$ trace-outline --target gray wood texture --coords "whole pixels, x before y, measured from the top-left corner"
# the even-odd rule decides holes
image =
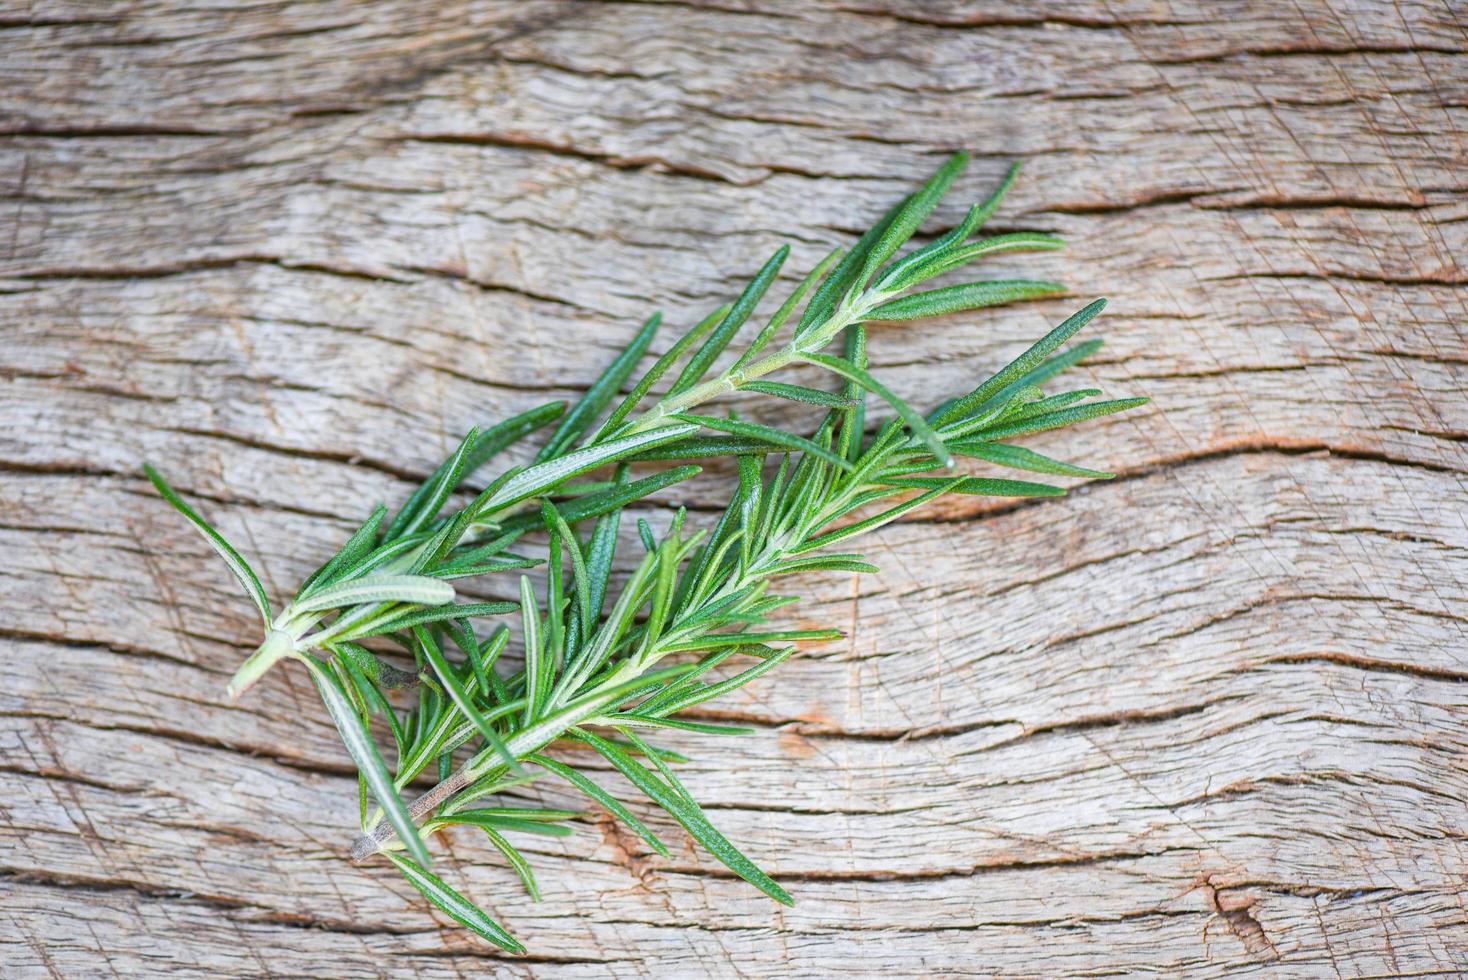
[[[5,976],[194,975],[437,976],[1449,975],[1468,970],[1468,536],[1465,284],[1468,58],[1463,8],[1424,0],[986,2],[332,3],[43,2],[0,5],[0,917]],[[850,237],[960,145],[976,160],[932,227],[949,224],[1017,158],[1027,169],[994,226],[1063,233],[1070,250],[988,265],[1069,282],[1072,298],[874,332],[872,358],[894,389],[923,400],[949,395],[1094,295],[1110,296],[1105,350],[1081,372],[1113,395],[1152,395],[1154,407],[1031,443],[1122,474],[1053,502],[952,502],[873,538],[880,576],[810,578],[799,620],[851,631],[720,708],[760,729],[747,741],[689,739],[685,780],[722,828],[797,895],[781,910],[689,845],[663,861],[594,812],[570,841],[532,845],[546,899],[535,905],[472,833],[452,836],[444,875],[486,903],[531,949],[515,959],[486,948],[433,914],[389,868],[345,861],[356,809],[349,764],[301,674],[281,671],[236,705],[222,689],[259,627],[221,564],[145,484],[139,464],[152,459],[265,570],[277,596],[312,568],[376,499],[398,500],[471,426],[584,387],[651,308],[684,326],[730,294],[781,240],[794,241],[794,270]],[[729,475],[720,471],[670,498],[713,508]]]

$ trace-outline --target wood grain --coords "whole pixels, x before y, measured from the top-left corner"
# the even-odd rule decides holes
[[[1435,2],[892,2],[326,3],[206,8],[164,2],[0,4],[0,632],[9,661],[0,695],[0,956],[5,975],[686,976],[1452,975],[1468,969],[1468,767],[1468,333],[1467,42],[1461,9]],[[1154,407],[1032,443],[1121,474],[1055,502],[951,502],[875,538],[876,577],[807,579],[800,621],[850,629],[719,708],[759,730],[738,744],[694,741],[685,779],[719,826],[797,895],[795,909],[777,909],[640,806],[676,851],[664,861],[595,812],[571,840],[532,845],[545,898],[535,905],[472,835],[452,836],[445,874],[508,923],[532,952],[516,959],[486,949],[433,915],[392,870],[345,861],[355,807],[350,767],[303,677],[280,672],[237,705],[222,687],[258,630],[222,566],[148,488],[139,464],[154,460],[262,567],[276,596],[311,569],[374,501],[399,499],[472,426],[585,387],[651,308],[684,326],[730,295],[780,241],[793,242],[792,276],[853,234],[960,145],[976,160],[932,226],[946,227],[1017,158],[1025,173],[994,225],[1063,234],[1069,250],[990,264],[1072,284],[1068,299],[873,333],[872,358],[894,389],[918,397],[949,395],[1092,296],[1110,296],[1105,350],[1080,372],[1114,395],[1152,395]],[[684,485],[665,502],[718,507],[727,472]],[[570,803],[552,787],[525,796]]]

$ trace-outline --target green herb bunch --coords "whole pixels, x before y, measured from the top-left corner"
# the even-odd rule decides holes
[[[715,367],[775,281],[789,250],[779,248],[735,302],[716,311],[676,342],[619,398],[660,327],[654,315],[576,404],[551,403],[469,435],[392,517],[382,505],[276,614],[252,568],[148,466],[148,477],[224,558],[259,610],[266,636],[229,683],[236,697],[283,659],[307,669],[358,770],[361,832],[351,851],[357,861],[382,854],[437,907],[487,940],[513,952],[524,949],[507,931],[431,873],[427,838],[460,823],[480,828],[538,898],[534,872],[508,837],[514,833],[567,834],[575,812],[494,804],[489,797],[549,774],[600,804],[665,857],[668,849],[626,806],[555,751],[572,742],[594,751],[734,872],[782,904],[792,898],[714,828],[670,767],[684,758],[648,739],[680,732],[738,736],[750,730],[700,721],[689,710],[751,682],[792,656],[795,642],[836,639],[838,631],[770,628],[770,614],[797,599],[773,590],[797,572],[876,570],[848,547],[852,540],[948,493],[1020,497],[1061,495],[1052,484],[955,474],[953,457],[969,457],[1006,468],[1068,477],[1107,478],[1107,473],[1053,460],[1006,440],[1129,409],[1146,399],[1092,401],[1093,388],[1045,396],[1040,387],[1097,349],[1099,340],[1059,350],[1105,303],[1084,307],[975,389],[922,414],[868,373],[866,323],[924,318],[1063,292],[1058,284],[1023,280],[982,281],[918,290],[919,286],[988,254],[1061,247],[1054,236],[1019,233],[972,240],[1012,184],[1015,170],[952,231],[897,257],[967,162],[959,153],[847,250],[819,262],[727,367]],[[735,458],[738,484],[714,527],[694,530],[681,508],[661,536],[637,520],[642,553],[628,577],[614,588],[611,574],[626,507],[700,471],[694,461]],[[824,413],[807,436],[699,408],[740,391],[812,405]],[[500,472],[458,510],[445,509],[493,456],[546,427],[552,431],[531,463]],[[460,602],[453,582],[518,570],[518,602]],[[801,365],[821,368],[839,381],[837,392],[768,379],[779,370]],[[523,655],[513,670],[501,665],[511,625],[481,632],[472,621],[507,614],[518,624]],[[389,767],[369,730],[376,716],[390,732],[396,763]],[[889,405],[895,416],[867,430],[869,395]],[[541,559],[510,550],[528,536],[546,541]],[[425,775],[436,782],[408,804],[403,795]],[[522,570],[545,565],[543,595]],[[680,461],[636,478],[635,464]]]

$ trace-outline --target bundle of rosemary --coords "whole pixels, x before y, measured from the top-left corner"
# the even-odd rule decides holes
[[[750,730],[702,722],[688,711],[757,679],[793,655],[793,642],[836,639],[838,631],[767,628],[769,614],[796,599],[772,592],[774,582],[805,571],[874,572],[849,542],[947,493],[1027,497],[1063,494],[1049,484],[954,474],[955,455],[1014,469],[1068,477],[1105,478],[1110,474],[1050,459],[1006,440],[1137,407],[1145,398],[1090,402],[1091,388],[1044,396],[1040,387],[1100,347],[1100,341],[1059,348],[1103,308],[1103,300],[1083,308],[975,389],[922,414],[867,372],[865,323],[923,318],[1060,293],[1059,284],[1021,280],[981,281],[917,291],[918,286],[989,254],[1061,247],[1051,235],[1020,233],[970,240],[998,205],[1016,172],[951,231],[897,258],[967,162],[959,153],[920,190],[895,206],[847,252],[835,251],[813,269],[728,366],[714,368],[777,277],[789,249],[777,250],[735,302],[714,312],[670,347],[619,400],[660,325],[654,315],[576,404],[551,403],[469,435],[392,516],[381,506],[277,613],[247,562],[148,466],[148,477],[226,561],[260,612],[265,639],[228,684],[236,698],[282,659],[307,669],[358,770],[361,832],[351,851],[359,861],[381,853],[432,903],[489,942],[516,952],[524,947],[472,903],[432,874],[426,840],[454,824],[479,827],[538,898],[533,870],[508,837],[514,833],[567,834],[575,811],[483,804],[507,788],[549,775],[565,781],[620,819],[661,856],[669,853],[656,835],[608,791],[554,752],[571,741],[592,749],[736,874],[782,904],[792,898],[714,828],[670,767],[683,757],[649,742],[649,733],[741,734]],[[636,521],[643,553],[628,577],[614,587],[611,574],[624,508],[700,471],[689,461],[734,456],[738,483],[715,526],[695,531],[680,508],[662,535]],[[814,406],[825,413],[807,436],[699,409],[734,392],[752,392]],[[459,602],[453,582],[545,565],[544,595],[521,573],[517,602]],[[482,486],[467,505],[446,513],[450,500],[498,453],[545,427],[552,431],[531,463],[507,469]],[[524,657],[514,670],[500,666],[512,627],[479,630],[473,620],[516,613]],[[777,370],[812,365],[839,379],[837,392],[767,379]],[[369,729],[376,716],[390,732],[396,761],[390,768]],[[868,395],[887,403],[896,416],[867,430]],[[511,551],[526,535],[548,536],[541,559]],[[427,772],[438,781],[409,804],[402,795]],[[649,461],[683,461],[634,478],[633,466]],[[742,659],[745,670],[717,669]],[[842,354],[825,353],[840,338]]]

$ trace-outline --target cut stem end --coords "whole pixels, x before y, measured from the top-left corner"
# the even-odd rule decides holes
[[[277,661],[296,652],[294,638],[287,632],[277,629],[270,629],[262,643],[252,655],[240,666],[227,685],[227,694],[231,700],[235,700],[258,681]]]

